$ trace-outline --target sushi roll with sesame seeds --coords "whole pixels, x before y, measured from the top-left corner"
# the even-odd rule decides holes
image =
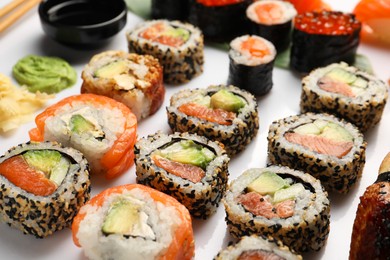
[[[135,147],[135,158],[137,182],[154,188],[172,196],[188,208],[192,216],[205,219],[215,212],[226,189],[228,177],[228,165],[229,159],[224,150],[218,142],[214,142],[209,140],[204,137],[186,133],[178,133],[167,135],[159,132],[144,138],[138,140]]]
[[[164,82],[172,84],[181,84],[189,81],[203,72],[204,52],[203,34],[199,29],[188,23],[177,21],[171,21],[163,20],[152,20],[141,23],[132,30],[127,33],[128,48],[130,53],[147,54],[151,55],[158,59],[163,67]]]
[[[380,121],[388,98],[388,88],[386,83],[372,75],[358,69],[343,62],[339,63],[335,63],[325,67],[316,69],[302,80],[302,89],[300,106],[302,113],[309,112],[333,114],[354,124],[363,132],[371,128]]]
[[[175,94],[171,97],[170,104],[167,108],[168,122],[171,128],[175,132],[188,132],[197,134],[222,143],[225,147],[226,152],[230,157],[238,153],[244,149],[257,134],[259,127],[259,121],[256,98],[248,92],[234,86],[214,85],[204,89],[183,90]]]
[[[301,170],[310,174],[319,179],[327,190],[346,194],[361,176],[365,164],[366,142],[363,135],[356,126],[344,120],[328,114],[319,114],[307,113],[300,115],[292,116],[274,121],[269,128],[268,139],[268,158],[270,163],[283,165],[295,169]]]
[[[320,181],[309,174],[286,167],[270,166],[266,168],[253,168],[246,171],[236,179],[231,182],[223,200],[226,213],[226,222],[230,233],[233,237],[238,238],[254,234],[273,237],[297,252],[318,251],[324,246],[327,240],[330,228],[330,204],[326,193]]]
[[[73,219],[81,207],[90,199],[90,180],[88,163],[80,152],[72,148],[65,148],[54,142],[46,142],[40,143],[28,142],[9,149],[0,159],[0,220],[5,223],[20,230],[26,234],[30,234],[38,238],[43,238],[50,235],[71,225]]]
[[[280,241],[271,237],[266,237],[259,235],[252,235],[250,236],[243,236],[236,244],[228,246],[228,247],[220,251],[214,260],[240,260],[263,259],[273,259],[277,260],[281,259],[292,260],[302,260],[302,256],[298,254],[291,250]]]

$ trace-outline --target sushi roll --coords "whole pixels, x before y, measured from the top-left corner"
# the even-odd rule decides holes
[[[275,259],[298,260],[302,260],[302,256],[295,253],[291,251],[288,247],[283,245],[280,241],[275,239],[271,237],[266,238],[266,237],[255,235],[249,236],[244,236],[240,238],[239,242],[224,249],[220,251],[214,260],[233,260],[256,259]]]
[[[225,219],[230,233],[233,237],[237,238],[254,234],[273,237],[297,252],[318,251],[324,246],[327,240],[330,228],[330,204],[326,193],[320,181],[309,174],[286,167],[270,166],[266,168],[254,168],[246,171],[236,179],[231,182],[223,200],[225,207],[226,215]]]
[[[246,15],[250,22],[249,29],[249,33],[263,37],[273,43],[279,53],[280,52],[287,48],[290,44],[290,37],[293,19],[297,14],[297,12],[292,4],[288,2],[276,0],[263,0],[254,2],[247,8]]]
[[[183,21],[188,19],[189,11],[189,0],[152,0],[151,3],[151,13],[152,19],[160,19],[175,20],[179,20]]]
[[[353,64],[355,60],[356,51],[360,41],[359,36],[361,28],[361,23],[357,20],[353,14],[345,13],[334,11],[324,11],[320,12],[308,12],[295,16],[292,38],[292,45],[290,59],[290,66],[299,73],[308,73],[316,68],[323,67],[333,63],[343,61],[349,64]]]
[[[307,113],[300,115],[292,116],[275,121],[270,125],[268,136],[268,159],[271,164],[278,164],[309,173],[320,180],[327,190],[346,194],[361,176],[365,162],[365,153],[367,143],[358,128],[352,124],[328,114],[319,114]]]
[[[109,179],[114,178],[123,173],[133,164],[134,156],[134,145],[136,141],[136,133],[137,121],[135,116],[127,106],[108,97],[91,94],[83,94],[68,97],[49,107],[36,117],[35,121],[37,126],[29,131],[31,141],[43,141],[45,140],[56,141],[66,146],[72,147],[82,152],[89,162],[93,174],[102,174]]]
[[[188,132],[197,134],[222,143],[229,157],[231,157],[243,150],[257,134],[259,127],[259,120],[256,100],[253,95],[246,91],[233,86],[217,85],[201,89],[183,90],[175,94],[171,97],[170,104],[167,108],[168,122],[173,132]]]
[[[79,210],[90,198],[90,179],[88,163],[80,152],[72,148],[65,148],[57,143],[51,142],[35,143],[23,143],[8,150],[0,159],[0,221],[20,230],[26,234],[30,234],[38,238],[44,238],[71,225],[73,219]]]
[[[371,128],[378,123],[381,119],[384,108],[387,101],[388,93],[387,84],[374,76],[346,64],[347,63],[335,63],[323,68],[319,68],[313,71],[302,80],[302,90],[300,106],[302,112],[328,113],[333,114],[340,118],[343,118],[354,124],[363,132]]]
[[[148,54],[157,58],[163,67],[164,82],[172,84],[181,84],[189,81],[203,72],[204,56],[204,51],[203,34],[199,29],[190,24],[178,21],[158,20],[153,20],[141,23],[135,28],[127,33],[127,37],[129,52],[141,54]]]
[[[73,240],[75,244],[83,249],[86,256],[90,259],[114,259],[118,260],[135,259],[177,259],[188,260],[193,259],[195,249],[191,218],[188,210],[175,199],[154,189],[138,184],[129,184],[110,188],[93,197],[79,212],[75,218],[72,227]]]
[[[273,44],[267,40],[261,37],[253,35],[245,35],[234,39],[230,44],[229,57],[230,62],[229,69],[228,84],[234,85],[238,87],[246,90],[257,96],[264,95],[270,91],[273,85],[272,75],[276,53],[276,50]]]
[[[357,210],[352,232],[349,256],[349,260],[366,259],[389,259],[390,237],[390,156],[390,152],[384,159],[379,170],[379,174],[375,183],[369,186],[360,198],[360,202]]]
[[[243,34],[247,28],[247,22],[245,16],[246,9],[253,0],[190,0],[190,5],[189,22],[193,24],[201,29],[207,41],[220,42],[228,42],[238,36]]]
[[[164,100],[165,92],[165,88],[163,82],[163,76],[162,67],[156,58],[146,55],[131,54],[121,51],[106,51],[93,56],[82,72],[82,76],[83,81],[81,89],[81,94],[88,93],[106,96],[123,103],[130,108],[132,112],[136,115],[138,120],[145,118],[155,113],[161,106]]]
[[[192,216],[205,219],[215,212],[226,189],[228,178],[228,165],[229,159],[224,150],[219,143],[211,141],[203,137],[186,133],[181,134],[177,133],[171,135],[167,135],[162,133],[157,133],[141,139],[135,144],[135,161],[136,167],[137,183],[143,184],[149,186],[172,196],[188,208]]]

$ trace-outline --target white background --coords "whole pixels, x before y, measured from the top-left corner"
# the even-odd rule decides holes
[[[83,68],[94,54],[110,49],[127,51],[125,32],[142,20],[129,13],[126,27],[114,39],[110,44],[98,50],[78,51],[60,45],[47,38],[42,31],[37,13],[35,8],[4,33],[0,35],[0,72],[12,78],[12,66],[20,59],[29,54],[61,57],[68,61],[78,72],[78,81],[72,88],[62,91],[49,103],[53,103],[67,96],[80,93],[81,80],[80,76]],[[326,245],[321,251],[304,254],[304,259],[348,259],[351,232],[358,202],[366,187],[375,181],[379,165],[386,153],[390,151],[390,108],[387,104],[380,124],[365,134],[368,143],[366,164],[362,178],[348,195],[331,194],[331,231]],[[292,72],[275,68],[273,76],[274,85],[272,90],[265,96],[258,99],[260,122],[260,130],[257,136],[244,152],[232,159],[229,167],[230,175],[230,180],[234,179],[245,170],[252,167],[266,167],[267,145],[266,137],[270,123],[274,120],[299,113],[300,83],[300,78]],[[0,224],[0,259],[85,259],[81,249],[74,245],[71,238],[71,231],[67,229],[59,232],[45,239],[37,239],[28,235],[23,235],[20,231],[10,228],[4,224]],[[187,84],[180,86],[166,86],[166,94],[163,106],[156,114],[145,120],[139,122],[138,136],[142,137],[153,133],[158,130],[169,132],[165,111],[165,107],[173,93],[185,88],[205,87],[211,84],[223,84],[227,81],[229,60],[226,52],[216,49],[205,47],[205,56],[204,73]],[[195,259],[212,259],[222,247],[226,246],[231,239],[226,230],[224,209],[221,204],[217,213],[207,220],[193,220],[193,226],[195,235],[196,249]],[[387,81],[390,77],[390,50],[361,44],[357,52],[367,56],[372,63],[376,75],[383,80]],[[0,154],[4,154],[7,149],[18,144],[29,140],[27,132],[35,125],[31,122],[22,126],[17,130],[0,135]],[[135,182],[134,165],[130,170],[114,181],[108,182],[100,176],[92,176],[92,195],[96,194],[106,188],[121,184]],[[357,0],[339,1],[329,1],[334,10],[352,11]],[[1,7],[11,0],[1,0]]]

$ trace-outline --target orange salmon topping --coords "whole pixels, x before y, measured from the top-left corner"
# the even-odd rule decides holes
[[[276,22],[280,20],[283,15],[283,13],[280,7],[280,5],[273,3],[264,3],[266,4],[257,5],[255,9],[256,14],[258,19],[260,23],[267,24],[272,24],[272,22]]]
[[[285,138],[290,142],[301,145],[309,149],[318,153],[325,154],[332,156],[337,156],[335,157],[341,158],[350,152],[353,146],[353,142],[347,141],[337,141],[327,138],[321,136],[309,135],[304,135],[296,133],[286,133]]]
[[[241,253],[237,260],[283,260],[285,259],[277,255],[272,252],[267,251],[263,250],[248,250]]]
[[[230,5],[240,3],[244,1],[242,0],[197,0],[197,2],[203,5],[208,6],[219,6]]]
[[[355,95],[353,92],[351,87],[346,83],[338,81],[335,81],[328,77],[322,77],[318,82],[318,86],[322,89],[326,91],[343,95],[349,97],[355,97]]]
[[[269,55],[270,53],[269,49],[264,42],[253,37],[248,37],[247,40],[243,41],[241,44],[241,46],[242,50],[246,50],[250,52],[252,56],[258,57],[260,58]]]
[[[182,105],[178,108],[180,112],[181,112],[189,116],[193,116],[202,119],[222,125],[231,125],[233,120],[236,118],[236,114],[233,112],[226,111],[222,109],[215,109],[209,108],[205,106],[194,103],[188,103]]]
[[[47,196],[53,193],[57,189],[57,185],[53,182],[46,178],[45,174],[30,167],[23,157],[24,156],[19,155],[10,158],[4,161],[0,165],[0,174],[7,178],[10,182],[22,189],[28,192],[38,196]]]
[[[203,169],[199,167],[194,165],[181,163],[166,159],[160,156],[156,155],[155,154],[152,158],[155,164],[159,167],[174,175],[190,181],[194,183],[197,183],[201,181],[201,180],[205,175],[205,173]]]
[[[155,42],[169,46],[175,47],[179,47],[185,43],[185,41],[180,37],[175,37],[171,35],[167,35],[163,33],[168,29],[165,23],[157,23],[152,26],[151,26],[142,32],[140,34],[141,37],[149,40]]]
[[[243,194],[238,197],[238,202],[242,204],[246,210],[257,216],[261,216],[265,217],[269,219],[274,218],[287,218],[293,216],[294,212],[295,201],[291,200],[287,200],[274,205],[264,197],[260,194],[256,192],[248,192],[250,193]]]

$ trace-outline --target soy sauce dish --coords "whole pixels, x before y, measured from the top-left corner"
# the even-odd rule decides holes
[[[127,8],[126,3],[122,0],[43,0],[40,4],[38,10],[43,31],[52,39],[62,44],[76,48],[87,48],[100,47],[106,43],[126,25],[127,17]]]

